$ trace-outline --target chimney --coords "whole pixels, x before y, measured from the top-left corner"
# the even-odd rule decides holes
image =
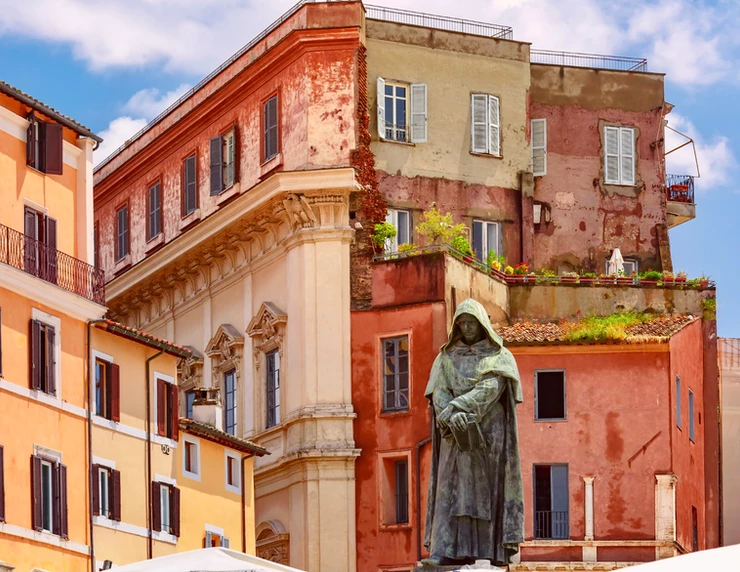
[[[223,431],[223,420],[222,407],[219,395],[219,388],[215,387],[208,387],[206,388],[200,388],[195,390],[195,397],[193,403],[193,416],[194,420],[202,423],[206,423],[213,426],[217,429]]]

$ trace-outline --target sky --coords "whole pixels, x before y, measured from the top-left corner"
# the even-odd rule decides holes
[[[458,0],[373,0],[385,6],[513,26],[514,39],[531,42],[532,48],[646,57],[650,71],[666,73],[666,100],[676,106],[668,116],[669,125],[694,139],[700,176],[696,181],[696,219],[670,230],[674,270],[685,270],[691,276],[708,275],[718,283],[718,330],[721,337],[740,337],[740,297],[734,292],[740,277],[740,233],[734,213],[740,218],[740,168],[740,112],[736,102],[740,76],[740,4],[734,0],[656,0]],[[100,161],[287,10],[296,0],[30,0],[0,0],[0,78],[77,120],[105,139],[94,159]],[[698,175],[691,145],[667,155],[668,173]],[[666,150],[677,147],[684,139],[667,132]]]

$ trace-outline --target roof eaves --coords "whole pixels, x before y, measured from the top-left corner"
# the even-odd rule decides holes
[[[162,351],[173,356],[187,359],[192,357],[192,352],[188,349],[152,335],[121,324],[112,320],[106,320],[95,325],[99,328],[114,334]]]
[[[260,457],[266,455],[270,454],[268,450],[250,441],[230,435],[207,424],[186,418],[180,418],[179,423],[181,429],[183,430],[202,437],[222,445],[227,444],[233,448],[242,452],[246,452]]]

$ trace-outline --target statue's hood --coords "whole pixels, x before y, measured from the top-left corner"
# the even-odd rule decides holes
[[[460,303],[453,318],[452,328],[448,337],[448,341],[440,348],[444,351],[457,341],[461,339],[461,333],[456,323],[458,317],[464,314],[469,314],[476,318],[483,328],[490,341],[500,350],[503,346],[503,339],[494,331],[487,313],[484,307],[478,302],[471,298],[469,298]]]

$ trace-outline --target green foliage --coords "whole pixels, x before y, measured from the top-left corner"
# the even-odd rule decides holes
[[[416,228],[419,235],[426,237],[429,242],[434,245],[441,244],[447,244],[452,245],[452,241],[457,237],[466,235],[467,229],[464,223],[454,224],[452,214],[448,212],[443,214],[439,211],[433,203],[429,209],[422,214],[421,221]]]
[[[374,225],[374,230],[373,241],[376,247],[380,248],[384,247],[386,240],[393,239],[397,234],[397,230],[391,223],[387,222],[378,223]]]
[[[581,276],[584,278],[596,278],[596,273],[592,272],[584,272]]]
[[[400,245],[399,244],[398,250],[399,252],[410,253],[416,250],[416,246],[410,243],[405,243]]]
[[[486,263],[489,267],[494,268],[497,270],[501,270],[502,267],[506,266],[506,258],[502,255],[497,255],[496,250],[489,250],[486,261]]]
[[[544,268],[542,268],[540,272],[540,276],[546,278],[554,278],[557,274],[555,270]]]
[[[474,254],[470,244],[468,240],[465,236],[455,236],[449,244],[454,249],[460,253],[465,256],[474,256]]]
[[[659,271],[655,270],[647,270],[639,274],[640,279],[656,281],[663,279],[663,274]]]
[[[703,319],[708,320],[716,320],[716,308],[717,310],[716,302],[716,298],[713,297],[709,298],[704,298],[702,302],[703,311],[702,315]]]
[[[577,343],[582,343],[608,341],[620,341],[627,338],[626,329],[634,325],[651,320],[651,316],[643,313],[620,313],[602,317],[592,316],[584,319],[572,330],[566,334],[565,339],[570,342]]]

